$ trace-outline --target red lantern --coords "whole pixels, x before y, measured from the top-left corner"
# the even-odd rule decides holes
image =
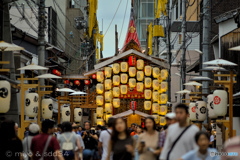
[[[80,85],[80,81],[79,80],[75,80],[74,84],[75,82],[75,85],[78,85],[76,86]]]
[[[137,110],[136,109],[137,104],[136,101],[131,101],[131,110],[133,111]]]
[[[92,79],[96,79],[96,74],[93,74],[92,77]]]
[[[59,71],[58,70],[56,75],[58,76],[61,76],[61,72]]]
[[[69,80],[65,80],[64,83],[65,84],[69,84]]]
[[[83,81],[85,82],[85,85],[89,85],[90,83],[90,81],[88,80]]]
[[[134,56],[130,56],[129,59],[129,66],[135,66],[136,64],[136,57]]]
[[[53,74],[57,74],[58,70],[54,69],[53,72]]]

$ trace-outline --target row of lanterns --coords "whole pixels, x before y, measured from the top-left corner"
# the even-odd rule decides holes
[[[63,105],[65,106],[62,107],[61,114],[62,122],[70,122],[71,118],[71,111],[70,106]],[[74,122],[81,122],[82,120],[83,112],[82,114],[82,109],[78,107],[76,108],[74,108],[74,112],[73,114],[74,118]]]
[[[80,81],[79,80],[75,80],[74,83],[75,85],[79,86],[80,85]],[[90,83],[90,81],[88,80],[84,80],[85,85],[89,85]],[[71,82],[68,80],[64,80],[64,84],[69,84]]]
[[[56,69],[53,69],[52,73],[58,76],[61,76],[61,72]]]

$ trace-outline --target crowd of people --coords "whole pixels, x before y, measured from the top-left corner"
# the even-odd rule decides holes
[[[109,118],[107,126],[108,128],[99,125],[95,128],[92,128],[90,121],[85,121],[83,127],[76,124],[76,123],[64,122],[55,126],[55,122],[51,120],[44,120],[41,127],[34,123],[30,124],[26,129],[25,136],[22,142],[18,137],[18,127],[15,122],[6,120],[1,123],[0,132],[0,136],[1,140],[0,145],[0,159],[4,160],[86,160],[165,160],[218,160],[222,158],[213,154],[217,152],[216,148],[212,148],[214,138],[209,132],[201,131],[200,132],[198,127],[194,125],[190,125],[187,121],[188,115],[188,107],[183,104],[180,104],[175,107],[175,112],[169,113],[165,116],[167,124],[159,128],[156,124],[154,118],[150,116],[145,118],[144,128],[140,125],[134,124],[133,123],[129,129],[126,122],[123,118]]]

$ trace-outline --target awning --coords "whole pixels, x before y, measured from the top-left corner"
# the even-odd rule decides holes
[[[133,112],[132,110],[129,110],[115,115],[111,117],[115,118],[118,118],[128,116],[134,113]],[[147,117],[152,116],[150,115],[136,110],[135,113],[136,114],[146,118]]]

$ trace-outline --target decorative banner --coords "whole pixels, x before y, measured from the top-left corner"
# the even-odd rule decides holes
[[[97,117],[101,117],[102,119],[103,115],[103,107],[97,107],[96,109]]]
[[[111,78],[112,74],[112,68],[110,67],[106,67],[104,68],[105,74],[106,79],[107,78]]]
[[[127,72],[128,70],[128,63],[126,62],[121,62],[121,66],[120,64],[121,68],[121,72]]]
[[[146,77],[144,81],[145,85],[145,88],[151,88],[152,84],[152,79],[148,77],[147,78]]]
[[[151,76],[152,72],[152,67],[150,66],[145,66],[145,67],[144,71],[146,76]]]
[[[36,93],[27,93],[25,99],[25,110],[26,114],[28,117],[33,118],[37,116],[38,115],[39,103],[39,95]]]
[[[153,102],[158,102],[159,98],[159,93],[157,91],[153,91],[153,97],[152,98]]]
[[[98,71],[97,74],[97,81],[99,82],[103,82],[104,78],[103,72],[102,71]]]
[[[98,83],[96,87],[96,90],[97,94],[103,94],[103,84],[99,83]]]
[[[70,114],[71,115],[70,107],[68,106],[63,106],[62,109],[62,114],[61,112],[62,116],[62,122],[70,122],[70,116],[71,118]]]
[[[161,82],[161,91],[162,93],[167,92],[168,87],[168,83],[164,81],[165,82]]]
[[[159,89],[159,80],[155,79],[154,81],[153,79],[153,85],[152,83],[153,87],[153,91],[156,90],[158,91]]]
[[[144,109],[146,110],[150,110],[151,108],[151,103],[152,105],[151,101],[145,101],[144,104]]]
[[[153,103],[152,106],[152,113],[154,113],[158,114],[159,112],[159,104],[157,103]]]
[[[53,100],[49,98],[47,99],[43,99],[42,102],[42,117],[45,119],[52,119],[53,111]]]
[[[152,53],[152,39],[153,35],[152,26],[152,22],[151,22],[148,27],[148,35],[149,35],[148,39],[148,43],[149,51],[148,52],[150,56]]]
[[[137,85],[137,91],[139,92],[143,92],[143,87],[144,89],[143,84],[142,82],[138,82]]]
[[[114,87],[113,90],[113,97],[119,97],[120,95],[120,91],[119,87]]]
[[[153,78],[158,78],[160,75],[160,69],[158,67],[154,67],[153,70]]]
[[[225,116],[227,113],[228,96],[227,92],[224,90],[215,90],[213,94],[213,101],[214,113],[218,116]]]
[[[153,37],[165,37],[164,30],[163,31],[163,26],[161,25],[154,25],[153,28]]]
[[[165,116],[167,113],[168,109],[166,105],[161,105],[160,107],[159,114]]]
[[[196,115],[196,119],[199,121],[204,121],[205,120],[207,116],[207,112],[206,103],[205,101],[197,101],[195,105]]]
[[[112,91],[106,91],[105,94],[105,102],[111,102],[112,100]]]
[[[11,86],[9,82],[7,81],[2,80],[1,82],[0,80],[0,102],[1,106],[0,109],[0,113],[6,113],[8,112],[10,108],[11,94]]]
[[[128,86],[126,85],[122,85],[121,84],[120,89],[121,94],[125,95],[126,93],[127,95],[128,90]]]
[[[166,80],[168,76],[168,71],[166,69],[162,69],[164,70],[161,70],[161,80]]]
[[[82,120],[83,112],[82,114],[82,109],[80,108],[75,108],[74,111],[74,121],[77,122],[81,122]]]
[[[135,77],[136,75],[136,68],[134,67],[130,67],[129,70],[129,76],[131,77]]]
[[[114,75],[113,78],[113,85],[115,86],[119,86],[120,84],[120,76],[118,75]]]
[[[137,81],[143,81],[144,76],[144,72],[142,71],[137,71]]]
[[[106,79],[104,85],[105,83],[105,90],[109,90],[112,89],[112,80],[110,79]]]
[[[120,106],[120,99],[116,98],[114,99],[113,100],[113,107],[115,108],[119,108]]]
[[[219,117],[215,114],[214,109],[213,94],[209,94],[207,97],[207,104],[208,114],[209,118],[213,119],[217,119],[215,118]]]
[[[128,75],[124,73],[122,73],[121,76],[121,82],[122,84],[126,84],[128,80]]]
[[[112,109],[113,111],[112,107],[112,104],[110,103],[105,103],[105,112],[108,114],[112,114]]]
[[[103,100],[103,96],[100,95],[96,97],[96,102],[98,106],[102,106],[104,102]]]
[[[139,70],[143,70],[144,68],[144,60],[140,59],[138,59],[137,62],[137,69]]]
[[[129,87],[131,88],[135,88],[136,86],[136,79],[134,78],[130,78],[129,81]]]
[[[115,74],[119,74],[120,70],[120,66],[119,63],[114,63],[113,66],[113,73]]]
[[[189,119],[192,121],[196,121],[197,120],[196,115],[196,109],[195,105],[196,103],[195,102],[191,102],[189,105]]]
[[[152,98],[152,91],[149,89],[145,89],[144,93],[145,99],[149,99],[148,100]]]

